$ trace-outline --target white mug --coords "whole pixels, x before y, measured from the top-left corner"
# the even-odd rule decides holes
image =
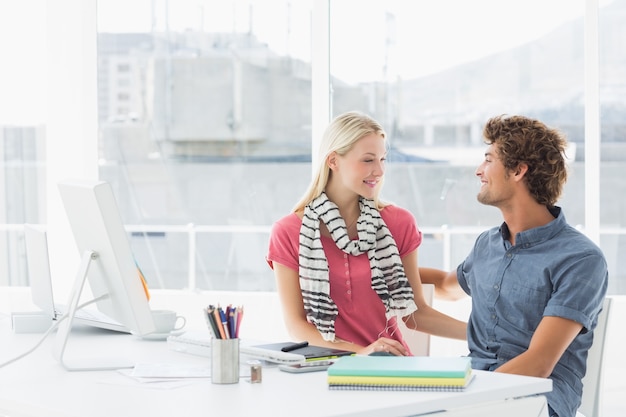
[[[178,330],[182,329],[186,324],[186,320],[184,316],[177,315],[176,311],[170,310],[152,310],[152,315],[156,330],[155,333],[167,333]]]

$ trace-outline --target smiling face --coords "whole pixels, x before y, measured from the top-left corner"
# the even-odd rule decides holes
[[[384,136],[372,133],[359,139],[345,155],[332,154],[329,158],[329,165],[333,173],[333,180],[341,183],[342,187],[347,191],[351,191],[367,199],[374,199],[379,193],[385,171],[385,163],[387,152]]]
[[[480,180],[480,189],[477,195],[477,199],[480,203],[497,207],[501,207],[513,197],[513,188],[510,183],[513,178],[498,157],[497,149],[495,145],[490,145],[485,153],[485,159],[476,170],[476,174]]]

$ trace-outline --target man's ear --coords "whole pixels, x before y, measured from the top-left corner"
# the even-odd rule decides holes
[[[518,178],[518,179],[522,179],[527,171],[528,171],[528,165],[524,163],[520,163],[514,171],[514,176]]]

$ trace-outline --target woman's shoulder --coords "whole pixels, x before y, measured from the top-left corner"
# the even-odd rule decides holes
[[[415,222],[415,219],[412,213],[408,210],[402,207],[392,204],[387,204],[384,208],[380,210],[381,215],[385,222],[401,222],[410,221]]]
[[[301,217],[297,213],[291,212],[276,221],[273,226],[273,230],[284,230],[288,231],[294,229],[298,229],[298,234],[302,223]]]
[[[412,213],[407,209],[391,204],[386,206],[380,211],[381,216],[395,240],[399,250],[401,258],[417,248],[421,244],[422,238],[421,232],[418,228],[416,220]]]

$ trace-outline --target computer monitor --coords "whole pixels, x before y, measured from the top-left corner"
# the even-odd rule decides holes
[[[149,303],[149,294],[133,255],[127,233],[124,227],[112,189],[108,182],[95,180],[68,180],[58,183],[59,190],[77,247],[82,256],[68,307],[69,317],[59,324],[55,354],[63,366],[69,370],[116,369],[134,365],[121,363],[117,360],[105,364],[106,358],[98,358],[87,364],[72,364],[64,355],[73,317],[78,306],[85,282],[88,282],[98,310],[116,320],[130,330],[134,334],[141,336],[155,332],[155,327]]]

